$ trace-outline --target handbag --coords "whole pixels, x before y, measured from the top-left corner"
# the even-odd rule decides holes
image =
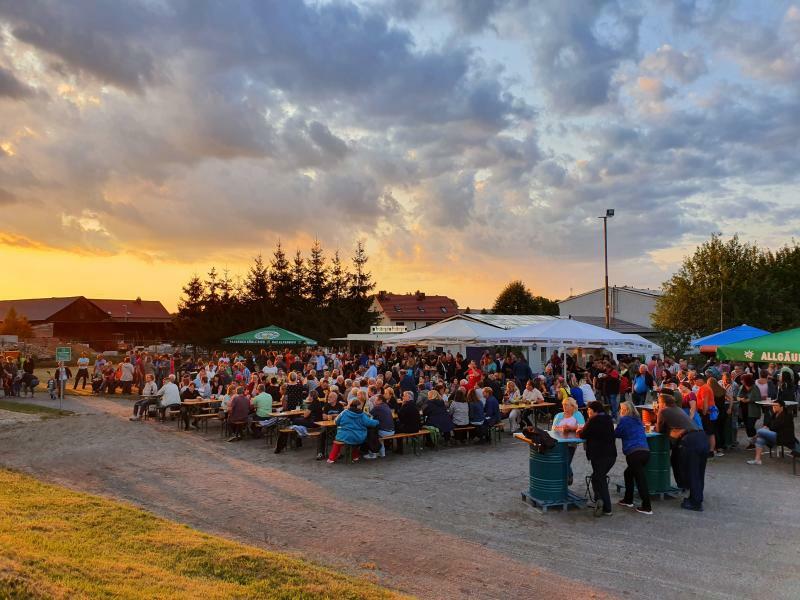
[[[537,448],[540,452],[544,452],[555,447],[556,442],[546,431],[534,426],[524,428],[522,432]]]

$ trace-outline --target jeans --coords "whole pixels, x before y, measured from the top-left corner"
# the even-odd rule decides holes
[[[77,389],[78,383],[82,378],[83,383],[82,389],[85,389],[88,377],[88,369],[84,368],[80,368],[82,369],[78,369],[77,374],[74,380],[73,389]]]
[[[772,431],[765,426],[757,431],[755,443],[757,447],[762,449],[766,447],[775,447],[777,440],[777,433]]]
[[[682,471],[689,486],[690,494],[687,501],[694,507],[702,507],[704,488],[704,479],[709,449],[708,436],[702,431],[693,431],[684,435],[681,441],[681,461]]]
[[[603,457],[590,460],[592,468],[591,483],[596,502],[603,502],[603,512],[611,512],[611,503],[608,485],[607,474],[614,465],[616,461],[616,457]]]
[[[133,409],[133,416],[135,417],[146,414],[148,410],[149,405],[159,403],[159,399],[146,399],[135,402]]]
[[[649,493],[645,471],[645,465],[649,462],[650,452],[642,449],[634,451],[626,456],[627,467],[624,472],[625,489],[625,493],[623,501],[629,505],[633,502],[634,481],[638,490],[641,501],[641,508],[648,511],[651,510],[651,501]]]
[[[616,419],[618,411],[619,404],[618,399],[618,394],[608,394],[607,398],[609,403],[611,407],[611,413],[613,418]]]

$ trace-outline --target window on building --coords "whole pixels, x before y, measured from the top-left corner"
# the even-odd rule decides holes
[[[398,326],[405,326],[405,323],[403,322],[396,322],[395,325]]]
[[[446,307],[442,306],[441,308],[440,306],[440,309],[442,313],[447,313],[447,311]]]
[[[402,312],[402,310],[400,306],[398,305],[394,305],[394,310],[397,312]]]

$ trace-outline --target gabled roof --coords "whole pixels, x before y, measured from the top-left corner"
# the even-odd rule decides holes
[[[659,290],[655,290],[644,288],[639,288],[628,286],[613,286],[609,288],[609,293],[613,290],[623,291],[655,298],[662,296],[664,294]],[[558,301],[558,304],[581,297],[599,292],[604,292],[604,288],[599,288],[591,290],[582,293],[573,295]]]
[[[80,296],[73,297],[58,297],[35,299],[5,300],[0,300],[0,320],[4,319],[7,312],[13,306],[18,316],[25,316],[30,322],[45,321],[52,316],[78,300]]]
[[[381,292],[373,297],[387,318],[394,321],[427,321],[444,319],[458,314],[458,306],[455,300],[445,296],[418,294],[396,294]]]
[[[136,321],[146,321],[169,322],[171,318],[169,313],[159,301],[134,300],[96,299],[87,299],[81,296],[71,297],[9,300],[0,300],[0,320],[4,319],[7,312],[13,305],[18,315],[24,316],[31,322],[45,322],[49,320],[55,315],[80,300],[88,302],[105,315],[110,315],[110,319]]]
[[[655,329],[645,326],[636,324],[623,320],[612,318],[610,322],[610,329],[619,333],[627,334],[652,335],[656,333]],[[578,316],[572,315],[571,319],[599,327],[605,327],[605,317],[585,316]]]
[[[156,321],[160,320],[169,321],[171,318],[169,313],[160,301],[146,300],[90,299],[88,300],[96,305],[113,319],[136,321]]]

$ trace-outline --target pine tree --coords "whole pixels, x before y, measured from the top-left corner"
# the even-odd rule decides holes
[[[219,284],[218,275],[215,267],[212,267],[208,274],[205,286],[206,294],[204,300],[206,307],[215,306],[219,300]]]
[[[366,270],[366,265],[368,259],[364,245],[363,240],[358,240],[356,244],[356,248],[352,259],[354,271],[350,280],[349,297],[353,299],[357,299],[361,300],[365,299],[371,290],[375,287],[375,283],[371,279],[371,273]]]
[[[314,306],[321,307],[327,304],[328,296],[330,289],[328,270],[326,265],[322,247],[319,241],[315,239],[313,247],[312,246],[307,268],[308,274],[308,295]]]
[[[291,281],[291,292],[290,296],[293,303],[295,303],[306,299],[308,283],[307,282],[307,271],[305,261],[299,248],[295,254],[291,267],[290,279]]]
[[[265,266],[261,253],[255,257],[244,282],[244,295],[249,302],[257,302],[269,300],[269,275],[267,267]]]
[[[342,264],[338,249],[334,253],[331,263],[329,289],[329,303],[337,303],[346,297],[350,283],[351,275]]]
[[[292,284],[291,279],[290,266],[285,253],[279,240],[273,253],[273,257],[270,264],[270,268],[268,280],[274,303],[279,313],[283,313],[288,305],[290,300]]]
[[[198,275],[194,274],[187,284],[182,289],[182,296],[179,301],[177,318],[173,321],[176,338],[181,341],[198,343],[197,335],[201,332],[203,325],[204,301],[206,294],[205,285]]]

